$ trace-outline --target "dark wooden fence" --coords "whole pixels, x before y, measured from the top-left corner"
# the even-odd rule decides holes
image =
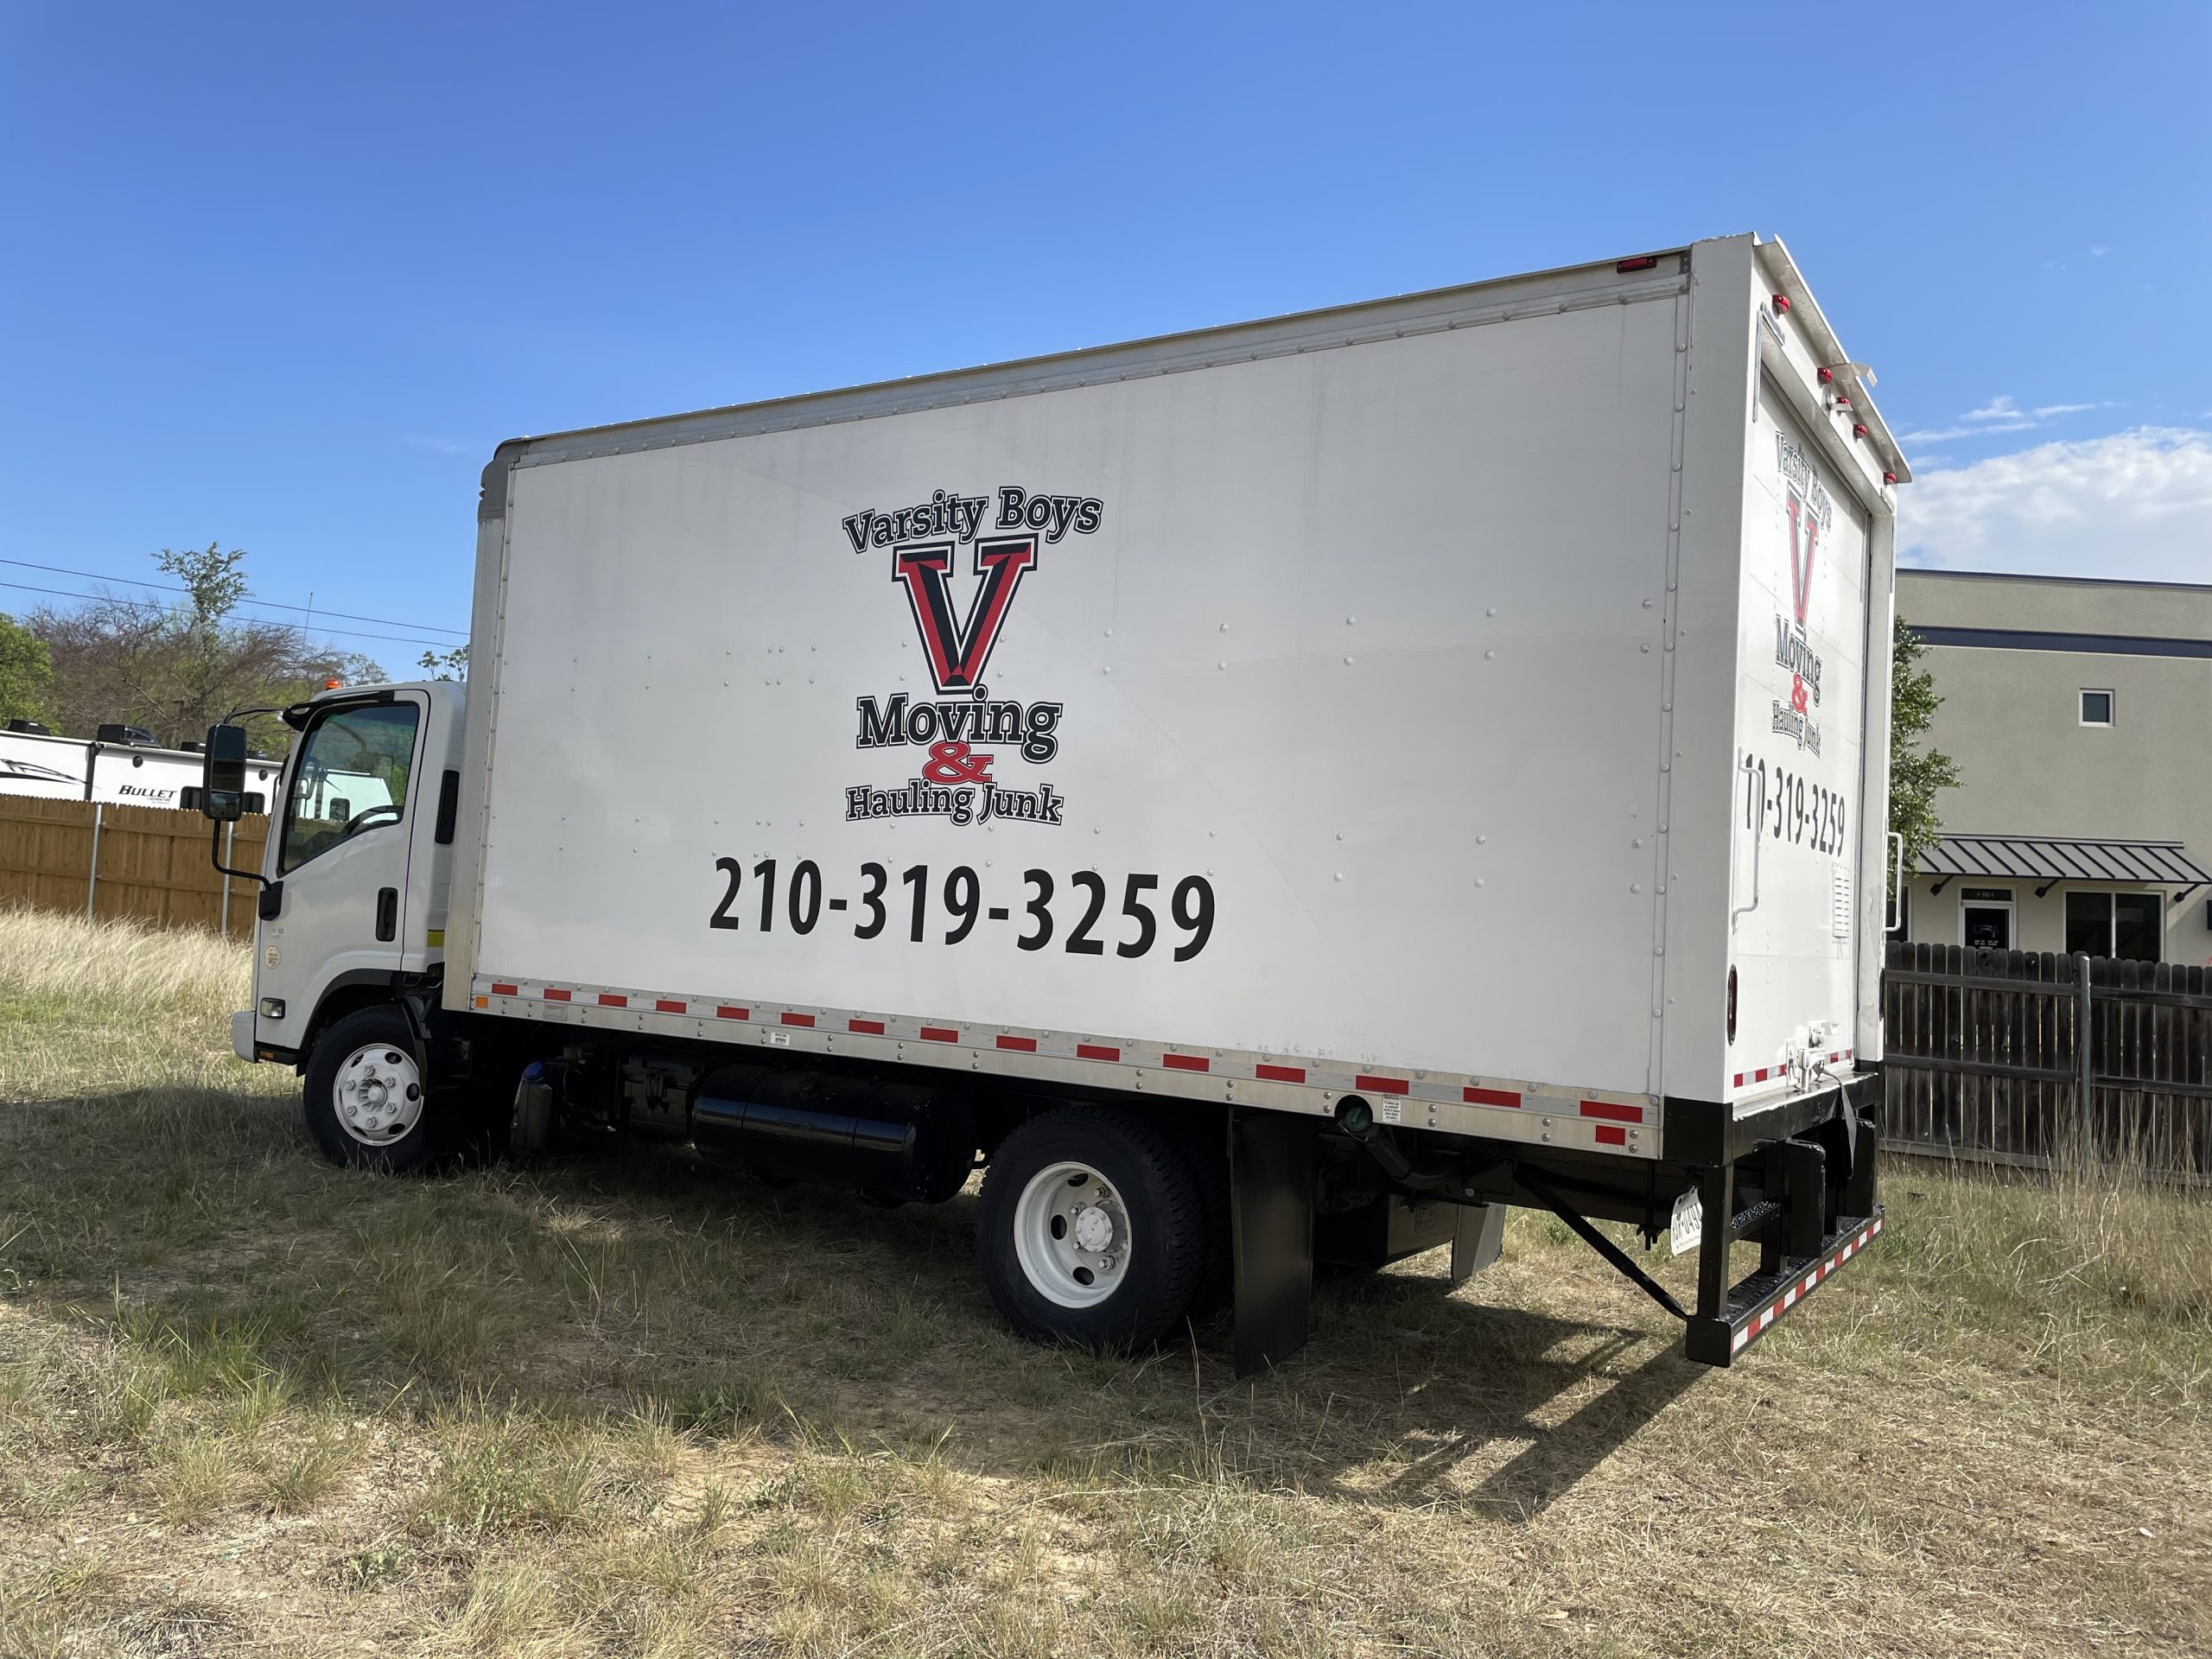
[[[1884,980],[1885,1143],[2037,1166],[2059,1160],[2139,1161],[2162,1173],[2201,1179],[2212,1178],[2212,988],[2202,967],[1891,943]]]

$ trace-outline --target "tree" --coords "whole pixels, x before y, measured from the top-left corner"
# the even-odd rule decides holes
[[[1934,798],[1940,790],[1956,787],[1961,779],[1954,760],[1939,751],[1918,747],[1942,700],[1934,690],[1932,673],[1914,667],[1926,648],[1900,614],[1894,623],[1891,699],[1889,830],[1904,837],[1904,868],[1908,875],[1916,873],[1918,857],[1936,843],[1942,828]]]
[[[301,702],[334,678],[347,683],[382,681],[385,671],[371,659],[311,641],[296,626],[234,615],[246,592],[243,551],[212,543],[204,549],[161,550],[155,561],[184,591],[178,601],[105,594],[74,612],[39,611],[29,623],[50,654],[54,689],[49,701],[59,730],[87,737],[103,722],[143,725],[168,744],[193,740],[235,709]],[[273,716],[262,715],[245,721],[258,747],[281,753],[289,735]]]
[[[54,673],[48,648],[34,632],[0,613],[0,721],[16,719],[47,720]]]
[[[465,644],[442,652],[424,652],[417,664],[436,679],[442,681],[467,681],[469,647]]]

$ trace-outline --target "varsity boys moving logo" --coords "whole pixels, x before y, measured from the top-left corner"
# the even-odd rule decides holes
[[[905,691],[856,699],[859,750],[922,746],[929,756],[900,788],[855,785],[846,790],[847,821],[912,816],[943,817],[961,826],[1000,819],[1060,824],[1065,800],[1047,783],[1033,791],[1006,787],[992,772],[1000,757],[978,744],[1011,744],[1022,760],[1040,766],[1057,755],[1062,703],[989,699],[985,673],[1023,580],[1039,566],[1042,553],[1070,536],[1096,533],[1103,518],[1098,498],[1038,494],[1007,485],[984,497],[936,490],[929,501],[889,512],[865,509],[842,520],[854,553],[888,549],[893,582],[904,591],[935,690],[944,701],[912,703]],[[963,616],[953,588],[956,576],[972,584]]]
[[[942,693],[965,692],[979,685],[1022,576],[1037,563],[1037,541],[1034,536],[982,539],[975,544],[974,571],[980,578],[966,623],[955,625],[947,578],[957,549],[951,542],[898,549],[894,575],[906,588],[937,690]]]
[[[1791,672],[1790,694],[1787,706],[1778,698],[1773,701],[1770,729],[1791,738],[1800,748],[1819,753],[1821,733],[1812,711],[1820,702],[1822,662],[1807,641],[1806,626],[1819,542],[1833,524],[1834,503],[1819,480],[1810,458],[1787,435],[1777,434],[1778,469],[1784,485],[1794,619],[1777,615],[1775,663]]]

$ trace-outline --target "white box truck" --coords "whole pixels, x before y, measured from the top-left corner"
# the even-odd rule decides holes
[[[661,1135],[759,1178],[835,1184],[883,1203],[950,1199],[982,1166],[977,1256],[998,1307],[1026,1334],[1109,1345],[1157,1339],[1213,1287],[1232,1298],[1237,1365],[1255,1370],[1302,1345],[1315,1259],[1360,1268],[1449,1242],[1455,1281],[1494,1257],[1507,1205],[1553,1211],[1685,1323],[1691,1357],[1724,1366],[1880,1230],[1869,1099],[1878,1061],[1896,447],[1782,245],[1746,237],[1432,293],[976,370],[505,443],[486,471],[480,509],[470,683],[345,689],[303,703],[262,882],[254,1007],[236,1016],[236,1052],[302,1070],[308,1122],[333,1159],[397,1170],[480,1130],[532,1147],[587,1132]],[[1695,1306],[1681,1307],[1592,1219],[1702,1249]],[[308,781],[336,772],[382,779],[385,798],[340,823],[313,811]],[[242,734],[211,733],[207,806],[229,810]],[[1740,1239],[1759,1263],[1735,1281],[1728,1247]]]

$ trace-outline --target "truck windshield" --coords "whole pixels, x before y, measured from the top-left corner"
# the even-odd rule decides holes
[[[279,862],[280,874],[287,874],[358,834],[400,822],[405,808],[418,719],[416,706],[404,702],[345,709],[323,718],[307,734],[291,781],[285,810]]]

